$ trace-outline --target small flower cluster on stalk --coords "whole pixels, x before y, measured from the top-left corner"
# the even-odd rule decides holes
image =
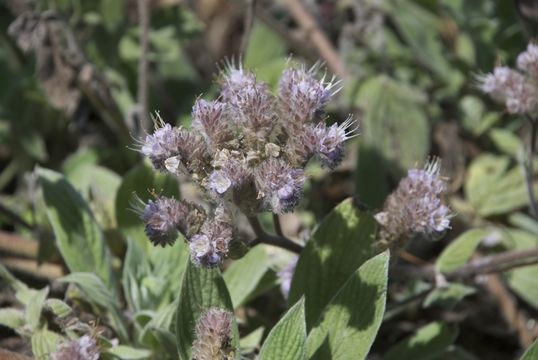
[[[506,66],[500,66],[495,68],[493,72],[479,78],[480,85],[480,89],[491,96],[495,100],[504,104],[508,112],[514,114],[535,114],[538,110],[538,46],[534,44],[529,44],[526,51],[522,52],[517,59],[517,70]]]
[[[441,196],[446,190],[446,183],[440,175],[440,164],[438,160],[432,160],[422,169],[413,169],[408,171],[407,177],[401,180],[396,190],[387,198],[382,212],[377,213],[375,217],[381,227],[380,234],[381,246],[399,249],[409,240],[418,236],[429,238],[435,237],[442,233],[450,227],[451,212],[449,208],[441,202]]]
[[[232,343],[232,332],[233,316],[230,312],[216,308],[212,308],[203,313],[197,323],[195,331],[196,335],[196,339],[193,344],[192,349],[192,360],[230,360],[235,358],[235,352]]]
[[[52,354],[52,360],[98,360],[100,355],[100,351],[97,343],[95,339],[88,335],[84,335],[77,340],[71,341],[67,343],[61,345],[56,352]]]
[[[324,108],[336,91],[334,79],[329,81],[315,77],[319,67],[307,69],[303,66],[288,67],[282,74],[277,95],[273,94],[267,85],[242,68],[230,65],[220,77],[221,96],[215,101],[196,100],[192,110],[192,126],[190,130],[161,123],[157,129],[142,142],[141,152],[150,159],[155,169],[177,175],[186,174],[203,189],[215,209],[210,215],[202,207],[189,202],[160,197],[146,204],[140,216],[146,225],[146,232],[153,244],[165,246],[173,243],[180,232],[189,244],[192,261],[203,266],[217,266],[227,254],[229,246],[234,236],[232,210],[238,210],[249,217],[267,211],[279,214],[292,211],[300,202],[306,177],[304,168],[313,157],[319,159],[324,167],[333,169],[343,160],[344,142],[355,134],[356,122],[350,118],[341,124],[326,125],[324,121]]]

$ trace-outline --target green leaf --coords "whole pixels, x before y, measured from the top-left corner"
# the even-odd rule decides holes
[[[263,246],[257,246],[252,249],[242,258],[232,263],[228,269],[224,273],[223,277],[231,297],[234,308],[238,308],[247,301],[263,277],[269,269],[269,259]]]
[[[55,316],[59,318],[62,318],[68,315],[72,312],[72,308],[64,302],[58,299],[50,298],[45,301],[45,308],[50,309]]]
[[[457,283],[452,283],[442,287],[433,289],[425,299],[423,303],[423,307],[428,307],[434,305],[438,305],[450,309],[454,307],[458,302],[466,296],[470,295],[476,292],[474,288]]]
[[[114,172],[104,167],[93,164],[85,164],[73,168],[69,174],[66,174],[67,179],[86,200],[90,205],[96,218],[103,228],[116,228],[115,209],[115,202],[116,194],[121,182],[121,177]]]
[[[296,303],[301,296],[305,295],[305,309],[307,328],[309,330],[317,320],[322,311],[340,288],[356,270],[362,264],[373,255],[375,250],[374,246],[376,226],[375,220],[369,215],[360,211],[353,203],[350,198],[337,206],[321,223],[306,246],[299,258],[292,282],[289,298],[289,304]]]
[[[128,346],[122,345],[118,345],[107,350],[105,353],[113,355],[123,360],[130,360],[149,359],[152,354],[151,350],[143,349],[139,349]]]
[[[475,250],[483,239],[490,235],[491,231],[484,229],[471,229],[460,235],[445,248],[436,261],[436,266],[439,271],[446,273],[453,271],[464,265],[471,257]]]
[[[58,346],[62,340],[62,336],[54,332],[49,331],[45,326],[32,334],[31,339],[32,353],[36,359],[46,359],[50,358],[50,355],[56,351]]]
[[[503,129],[494,128],[488,132],[489,137],[498,149],[506,154],[511,156],[517,158],[520,153],[523,149],[523,145],[521,139],[510,131]]]
[[[30,326],[31,331],[36,330],[40,323],[41,315],[45,300],[49,292],[49,288],[45,287],[43,290],[35,291],[34,296],[30,300],[26,307],[25,315],[26,319],[26,323]]]
[[[249,42],[244,61],[244,66],[254,69],[270,60],[281,57],[285,55],[286,45],[281,37],[261,22],[256,22],[251,32]]]
[[[495,156],[491,154],[483,154],[474,159],[469,168],[465,185],[465,193],[471,204],[480,215],[487,216],[502,214],[507,213],[524,206],[528,204],[528,197],[524,179],[523,173],[519,165],[510,168],[510,158],[506,156]],[[538,188],[535,183],[535,189],[538,190]]]
[[[199,319],[204,312],[212,308],[217,308],[227,310],[233,313],[233,308],[230,297],[223,280],[218,269],[208,269],[194,265],[189,259],[182,283],[176,315],[176,327],[177,345],[181,359],[191,359],[191,347],[195,339],[195,328]],[[234,320],[234,331],[232,343],[233,347],[237,349],[239,340],[237,326]]]
[[[135,195],[145,202],[152,198],[150,191],[153,189],[164,196],[168,196],[179,197],[179,186],[175,178],[157,172],[148,165],[143,163],[130,170],[125,176],[117,192],[115,208],[116,208],[116,218],[120,229],[126,237],[131,238],[139,242],[143,249],[147,249],[150,245],[145,235],[143,223],[135,212],[131,211],[133,202]]]
[[[360,139],[361,145],[361,151],[358,158],[358,167],[362,170],[359,174],[369,174],[373,172],[376,180],[381,182],[375,182],[363,175],[356,178],[357,192],[369,205],[380,206],[384,196],[382,189],[380,196],[371,194],[378,191],[378,184],[386,190],[387,186],[386,179],[398,180],[404,170],[408,169],[425,160],[429,152],[430,140],[430,128],[425,112],[426,96],[419,90],[385,76],[376,76],[365,81],[360,88],[357,95],[357,105],[364,109],[365,113],[362,119],[364,129]]]
[[[537,340],[528,348],[520,359],[521,360],[534,360],[538,359],[538,340]]]
[[[82,291],[87,298],[87,301],[96,305],[103,310],[107,311],[111,325],[122,339],[128,339],[128,333],[117,302],[115,297],[111,292],[95,274],[91,273],[72,273],[58,280],[61,282],[67,282],[76,284]]]
[[[259,360],[269,360],[273,359],[292,360],[296,360],[305,359],[306,351],[306,329],[304,307],[304,298],[301,298],[282,318],[271,331],[264,343],[260,352]]]
[[[525,301],[538,309],[538,265],[532,265],[519,268],[505,273],[506,280],[510,288]],[[525,231],[510,229],[505,231],[506,237],[505,243],[510,250],[522,250],[534,248],[538,246],[538,240],[535,234],[529,233]]]
[[[385,356],[384,360],[410,359],[417,360],[425,360],[443,352],[454,342],[458,334],[457,328],[440,322],[433,322],[421,328],[413,335],[399,342],[390,349]]]
[[[253,352],[257,348],[261,341],[263,337],[264,332],[264,328],[263,326],[256,329],[250,333],[246,335],[240,339],[240,349],[242,354],[247,354]]]
[[[112,270],[109,250],[106,246],[104,237],[88,206],[81,196],[66,180],[64,176],[51,170],[38,168],[37,172],[43,191],[47,215],[54,231],[57,246],[63,258],[71,272],[95,272],[109,288],[112,288]]]
[[[0,308],[0,325],[8,327],[14,330],[17,330],[25,324],[25,315],[23,310],[12,308]]]
[[[389,258],[389,253],[387,251],[365,262],[357,271],[353,273],[327,306],[319,319],[318,323],[312,330],[307,339],[307,351],[308,359],[316,359],[351,360],[364,359],[368,353],[377,333],[382,321],[385,309]]]

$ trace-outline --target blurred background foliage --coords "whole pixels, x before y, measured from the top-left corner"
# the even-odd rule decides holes
[[[139,81],[140,37],[139,11],[135,0],[48,0],[38,1],[6,0],[0,4],[0,257],[2,264],[32,286],[40,287],[70,271],[92,271],[93,263],[85,267],[85,254],[73,254],[75,264],[69,264],[65,254],[77,249],[58,239],[58,230],[68,227],[82,247],[91,246],[87,231],[106,242],[102,250],[109,268],[96,279],[82,281],[73,274],[63,281],[106,285],[123,291],[116,305],[128,310],[109,313],[116,332],[130,338],[135,347],[153,349],[170,346],[171,305],[177,293],[185,250],[166,251],[149,247],[137,216],[128,210],[134,192],[144,200],[150,197],[149,189],[190,198],[200,197],[191,184],[155,174],[136,152],[137,141],[149,130],[140,127]],[[342,91],[329,108],[328,121],[343,120],[350,112],[360,119],[361,135],[349,143],[346,161],[332,174],[323,173],[316,164],[308,169],[314,176],[299,212],[284,216],[285,231],[291,236],[307,238],[312,226],[344,198],[355,195],[368,209],[380,209],[386,197],[410,167],[422,165],[432,154],[443,158],[443,174],[450,179],[449,203],[457,214],[451,232],[442,242],[413,242],[408,250],[416,261],[432,263],[448,243],[472,227],[487,231],[489,241],[481,245],[486,253],[537,246],[538,223],[528,215],[528,202],[521,168],[525,130],[523,119],[508,115],[476,90],[476,75],[490,71],[497,64],[513,64],[515,57],[536,34],[538,5],[533,1],[455,0],[307,0],[304,6],[327,36],[343,64]],[[165,122],[189,127],[191,106],[197,97],[215,97],[217,72],[229,61],[241,62],[274,88],[290,56],[310,64],[324,60],[308,32],[289,10],[288,1],[257,1],[251,30],[244,19],[250,2],[237,0],[149,0],[150,23],[147,80],[150,112],[158,111]],[[495,291],[489,283],[475,289],[463,286],[420,298],[430,285],[418,278],[393,281],[390,286],[388,312],[372,352],[390,359],[399,357],[409,342],[434,339],[436,359],[511,359],[538,336],[535,320],[538,313],[538,266],[507,272],[505,279],[509,290]],[[283,307],[276,274],[289,260],[286,254],[256,250],[229,267],[223,275],[241,319],[242,348],[247,351],[257,346],[266,329],[276,322]],[[25,345],[13,340],[14,333],[0,328],[0,346],[25,352]],[[57,214],[77,212],[85,208],[73,224],[61,224]],[[96,309],[79,311],[99,315],[107,306],[108,298],[94,301]],[[480,244],[466,241],[463,263]],[[387,353],[388,346],[414,333],[420,326],[428,325]],[[58,190],[62,181],[73,188],[70,197]],[[514,314],[513,319],[499,317],[499,307]],[[249,42],[240,60],[238,58],[246,35]],[[60,295],[64,289],[57,284],[50,291]],[[8,306],[12,300],[6,295],[0,303]],[[125,325],[126,319],[134,320],[134,325]]]

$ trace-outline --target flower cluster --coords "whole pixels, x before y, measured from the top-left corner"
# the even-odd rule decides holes
[[[228,252],[227,248],[233,236],[231,209],[237,209],[248,216],[267,211],[279,214],[291,211],[300,203],[306,178],[304,168],[313,157],[319,159],[324,167],[333,169],[342,161],[344,154],[344,142],[355,134],[356,122],[351,118],[340,124],[326,125],[324,121],[324,107],[336,91],[335,82],[317,78],[318,66],[308,69],[303,66],[290,67],[283,72],[276,95],[271,92],[268,86],[243,68],[230,65],[220,77],[221,95],[216,101],[196,100],[192,112],[192,129],[173,127],[160,121],[154,133],[146,136],[141,145],[141,151],[152,163],[157,170],[177,175],[186,174],[206,192],[215,210],[210,217],[199,205],[162,197],[149,202],[141,213],[141,218],[146,225],[146,233],[154,244],[164,246],[173,242],[179,233],[183,234],[190,247],[192,261],[203,266],[216,266]]]
[[[77,340],[66,343],[61,345],[56,352],[52,354],[52,359],[57,360],[98,360],[100,355],[99,348],[95,339],[88,335],[84,335]]]
[[[225,360],[230,359],[234,359],[234,349],[232,345],[232,329],[233,315],[227,311],[215,308],[212,308],[201,315],[196,327],[196,339],[193,344],[192,349],[192,360],[211,360],[220,359]]]
[[[517,59],[517,70],[504,66],[495,68],[493,72],[480,78],[480,87],[482,91],[490,95],[493,99],[502,103],[506,106],[508,112],[515,114],[535,114],[538,110],[538,46],[533,44],[529,44],[527,50],[519,55]]]
[[[440,165],[438,159],[426,164],[425,169],[413,169],[408,171],[408,176],[401,180],[396,190],[388,197],[383,210],[374,217],[381,226],[380,237],[383,245],[389,247],[397,247],[416,236],[432,237],[442,233],[450,227],[451,210],[441,202],[441,196],[446,190],[446,183],[440,176]]]

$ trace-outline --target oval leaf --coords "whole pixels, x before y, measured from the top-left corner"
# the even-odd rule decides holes
[[[364,359],[368,353],[381,324],[385,309],[388,272],[389,253],[386,251],[364,263],[356,272],[352,274],[325,309],[318,322],[309,335],[307,341],[307,351],[308,359],[316,359],[351,360]]]
[[[383,360],[394,360],[403,359],[424,360],[429,359],[443,352],[453,343],[457,336],[458,332],[456,328],[440,322],[434,322],[421,328],[413,335],[399,342],[388,351]]]
[[[80,195],[61,174],[47,169],[39,168],[37,172],[43,191],[47,215],[54,231],[57,246],[67,266],[71,272],[95,272],[109,288],[112,288],[110,252],[106,246],[104,237],[87,204]]]
[[[436,261],[436,266],[438,270],[445,273],[453,271],[465,264],[470,258],[482,240],[489,235],[490,231],[483,229],[473,229],[467,231],[459,236],[446,247]]]
[[[306,329],[304,309],[304,298],[301,298],[282,318],[271,331],[263,345],[259,356],[259,360],[270,360],[274,359],[289,360],[298,360],[305,359],[306,351]]]
[[[305,311],[307,328],[310,329],[319,316],[321,312],[348,278],[362,264],[374,254],[374,236],[376,227],[375,220],[369,215],[360,211],[349,198],[336,207],[322,222],[310,241],[306,244],[305,248],[299,258],[292,282],[289,299],[290,304],[295,303],[301,296],[305,295]]]

